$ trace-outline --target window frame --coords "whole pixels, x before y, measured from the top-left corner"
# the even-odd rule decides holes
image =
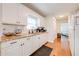
[[[37,17],[32,15],[28,15],[27,18],[27,29],[36,29],[38,26],[39,28],[40,24],[40,19]],[[36,23],[37,24],[33,26],[33,27],[33,28],[29,27],[30,25],[28,24],[34,25],[30,23],[28,21],[29,16],[30,17],[34,19],[35,19]],[[35,28],[34,27],[36,27],[36,28]]]

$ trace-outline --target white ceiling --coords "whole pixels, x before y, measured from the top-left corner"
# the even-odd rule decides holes
[[[23,4],[32,9],[43,16],[44,16],[55,15],[53,16],[58,15],[62,15],[60,14],[64,15],[62,14],[68,14],[78,9],[79,5],[79,3],[25,3],[27,4]]]

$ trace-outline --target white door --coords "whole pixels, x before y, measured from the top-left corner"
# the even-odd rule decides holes
[[[75,52],[75,56],[79,56],[79,45],[78,47],[79,43],[79,17],[75,17],[74,20],[75,24],[74,35],[75,33],[74,37],[75,35],[74,40],[74,45],[75,49],[74,47]],[[79,14],[78,13],[78,15],[79,15]]]

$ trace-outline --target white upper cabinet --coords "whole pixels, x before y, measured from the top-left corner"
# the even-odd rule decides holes
[[[25,6],[21,4],[18,4],[17,8],[18,10],[18,20],[21,24],[26,25],[26,24],[27,16],[26,18],[27,11]]]
[[[14,22],[15,24],[18,18],[17,8],[17,4],[4,4],[2,5],[3,7],[3,20],[2,18],[3,23],[12,23],[13,24]]]
[[[25,17],[26,19],[25,14],[26,12],[24,11],[26,11],[24,6],[20,4],[13,4],[15,3],[11,4],[6,4],[8,3],[2,5],[3,7],[3,20],[2,18],[3,23],[13,24],[24,25],[25,25]]]

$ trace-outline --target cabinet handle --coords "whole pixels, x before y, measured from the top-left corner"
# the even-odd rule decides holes
[[[40,37],[37,38],[40,39]]]
[[[25,44],[23,43],[20,45],[23,46]]]
[[[19,45],[22,46],[22,45],[23,44]]]
[[[24,44],[25,43],[21,44],[24,45]]]
[[[18,42],[12,42],[9,44],[14,44]]]

